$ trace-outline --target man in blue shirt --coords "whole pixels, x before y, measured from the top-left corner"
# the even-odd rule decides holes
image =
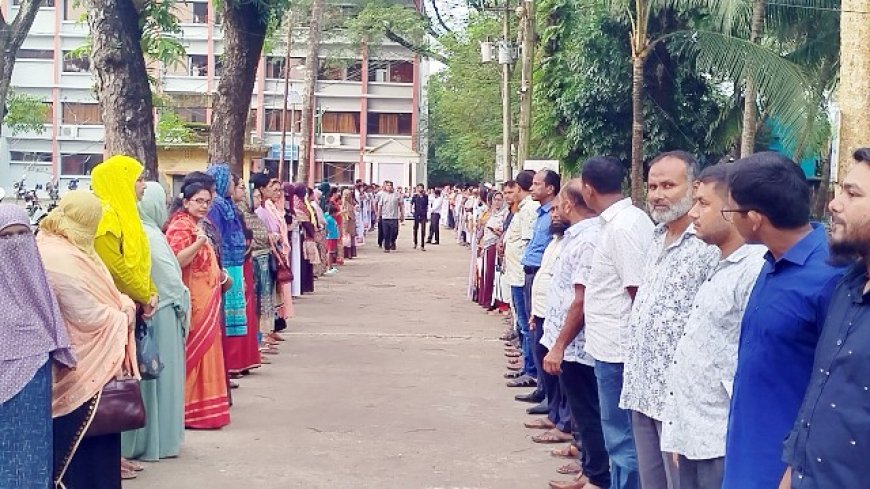
[[[785,444],[783,459],[791,468],[781,486],[797,489],[858,488],[870,485],[870,467],[868,455],[870,444],[870,424],[867,417],[870,411],[870,295],[868,272],[870,268],[870,148],[862,148],[853,153],[856,162],[841,184],[842,190],[829,206],[832,215],[831,252],[852,265],[837,287],[829,307],[827,319],[818,344],[810,384],[792,431]]]
[[[525,275],[523,290],[523,296],[525,304],[525,311],[531,311],[531,304],[532,284],[537,273],[540,268],[544,252],[552,239],[550,227],[552,202],[561,190],[561,183],[560,176],[552,170],[544,169],[534,175],[530,192],[532,199],[540,204],[538,208],[532,237],[527,246],[521,261]],[[538,346],[543,335],[542,328],[538,328],[526,317],[530,330],[530,348],[534,365],[535,377],[538,372],[542,372],[542,358]],[[535,391],[529,394],[516,396],[517,401],[540,401],[547,396],[542,382],[538,382]]]
[[[782,442],[791,429],[809,382],[815,350],[833,290],[843,270],[828,264],[829,253],[825,229],[819,225],[809,223],[810,190],[801,168],[784,156],[770,151],[749,156],[734,163],[729,176],[729,205],[721,211],[748,243],[768,246],[764,265],[748,301],[741,327],[736,374],[732,386],[723,385],[733,393],[727,435],[723,489],[776,489],[787,467],[781,460]]]

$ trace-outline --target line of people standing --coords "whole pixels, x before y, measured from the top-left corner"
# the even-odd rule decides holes
[[[800,167],[777,153],[759,153],[730,164],[700,169],[693,155],[679,151],[665,153],[650,161],[645,213],[622,195],[625,170],[617,159],[597,156],[583,163],[582,177],[564,182],[553,171],[523,172],[503,186],[510,211],[496,244],[500,261],[480,260],[472,241],[472,259],[485,269],[497,270],[511,307],[511,328],[505,333],[509,386],[536,389],[515,399],[535,404],[528,413],[542,415],[523,424],[538,431],[533,442],[560,444],[551,454],[571,461],[557,470],[574,478],[549,483],[553,489],[639,488],[666,489],[863,487],[868,476],[865,448],[870,443],[867,351],[870,231],[870,148],[854,152],[854,165],[829,207],[832,217],[831,231],[810,221],[810,188]],[[475,235],[481,222],[459,231]],[[485,281],[478,281],[472,292],[485,292]]]
[[[293,297],[314,291],[314,279],[327,273],[327,217],[351,223],[363,211],[351,195],[323,210],[319,194],[332,192],[328,185],[311,190],[304,185],[284,184],[264,174],[253,174],[248,186],[223,163],[211,164],[206,171],[188,174],[172,204],[161,184],[145,181],[142,164],[127,156],[114,156],[93,169],[92,191],[69,191],[33,234],[26,213],[14,205],[0,205],[0,254],[6,264],[0,272],[0,295],[2,368],[0,372],[0,487],[88,489],[120,488],[122,478],[132,478],[143,467],[133,460],[155,461],[180,455],[185,429],[219,429],[230,423],[231,392],[237,380],[270,362],[294,313]],[[127,387],[118,387],[129,378],[135,379],[144,409],[144,427],[125,431],[118,409],[138,405]],[[353,257],[356,243],[347,245],[344,256]]]

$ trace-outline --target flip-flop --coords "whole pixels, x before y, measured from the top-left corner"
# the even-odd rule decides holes
[[[521,368],[523,367],[518,364],[514,365],[508,365],[505,367],[509,370],[518,372],[523,369]]]
[[[539,435],[532,436],[532,441],[536,443],[547,444],[562,443],[570,441],[574,438],[570,435],[556,430],[551,430],[546,432]]]
[[[507,379],[514,379],[519,378],[522,374],[518,371],[512,371],[504,374],[504,378]]]
[[[557,469],[557,473],[566,475],[577,474],[581,473],[582,469],[579,463],[575,461],[566,464],[561,466]]]
[[[507,351],[505,352],[505,356],[509,358],[518,358],[522,356],[522,354],[518,351],[513,350],[511,351]]]

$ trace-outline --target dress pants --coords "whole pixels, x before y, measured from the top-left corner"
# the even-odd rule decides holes
[[[396,250],[396,242],[398,235],[399,227],[399,223],[398,219],[385,219],[381,219],[381,226],[378,227],[383,229],[383,241],[384,249],[389,250]]]
[[[602,426],[597,381],[594,367],[575,362],[563,361],[561,365],[562,373],[559,378],[562,389],[568,401],[574,422],[574,431],[579,434],[581,450],[580,461],[584,473],[593,485],[603,488],[611,487],[610,462],[605,444]]]
[[[440,244],[440,217],[441,217],[439,213],[431,213],[431,220],[429,232],[427,242],[436,244]]]
[[[640,489],[637,457],[632,430],[630,411],[619,408],[619,402],[623,385],[624,364],[597,361],[594,368],[597,380],[602,429],[607,450],[611,460],[611,489]]]
[[[378,234],[378,246],[379,248],[383,246],[384,238],[383,223],[382,219],[378,218],[377,222]]]
[[[427,220],[424,218],[414,218],[414,244],[416,247],[419,243],[423,248],[425,248],[426,238],[426,230]],[[418,241],[418,234],[419,236],[419,242]]]
[[[636,447],[641,485],[644,489],[680,489],[679,474],[671,456],[661,451],[661,445],[660,440],[662,428],[661,422],[636,411],[631,411],[632,421],[632,428]]]
[[[681,455],[680,454],[678,471],[679,475],[680,489],[693,489],[722,488],[724,472],[724,457],[705,460],[691,460]]]
[[[580,440],[577,431],[577,426],[572,421],[572,416],[566,395],[560,384],[559,376],[549,374],[541,368],[539,371],[539,386],[543,385],[545,395],[547,399],[549,412],[547,417],[561,432],[573,432],[575,435],[575,441],[579,444]],[[540,358],[544,358],[550,351],[539,343],[535,346],[541,350]]]

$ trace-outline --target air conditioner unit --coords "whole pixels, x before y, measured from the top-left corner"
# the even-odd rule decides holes
[[[323,146],[328,147],[337,147],[341,146],[341,135],[336,133],[323,133],[322,136],[322,142]]]
[[[375,81],[378,82],[387,82],[388,80],[388,70],[386,69],[377,69],[375,72]]]
[[[79,128],[78,126],[60,126],[60,136],[66,138],[78,138],[78,134]]]

